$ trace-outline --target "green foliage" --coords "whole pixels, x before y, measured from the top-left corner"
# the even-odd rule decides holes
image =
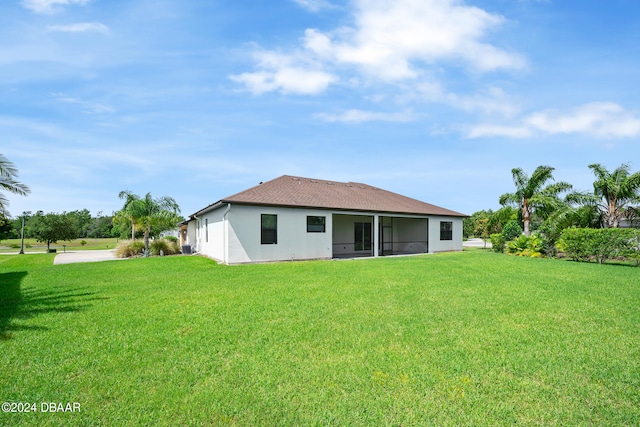
[[[45,214],[40,211],[29,219],[29,229],[31,236],[35,238],[39,242],[46,243],[48,250],[51,243],[55,243],[60,240],[70,241],[77,237],[77,231],[75,219],[72,215],[65,213],[62,214],[52,213]]]
[[[119,222],[130,221],[133,230],[138,228],[143,230],[146,253],[149,254],[149,246],[150,238],[156,237],[162,232],[176,227],[183,218],[179,216],[180,210],[178,204],[173,198],[167,196],[163,196],[159,198],[153,198],[150,192],[142,198],[127,191],[120,192],[120,198],[127,198],[123,209],[116,216]]]
[[[640,252],[638,240],[640,240],[640,230],[632,229],[623,229],[611,228],[599,229],[571,228],[563,231],[561,238],[558,244],[560,249],[564,252],[566,256],[576,261],[581,261],[594,260],[601,264],[607,260],[611,260],[620,257],[636,260],[639,256]]]
[[[13,237],[13,232],[12,234],[13,228],[12,221],[8,218],[1,212],[0,213],[0,241],[3,240]]]
[[[505,249],[506,241],[503,234],[501,233],[495,233],[490,235],[490,239],[492,246],[492,250],[495,252],[503,253]]]
[[[542,252],[543,250],[542,240],[537,234],[533,234],[530,236],[521,235],[516,239],[507,243],[507,253],[514,255],[526,257],[539,258],[543,256]]]
[[[593,185],[594,189],[594,200],[596,205],[602,216],[603,223],[605,227],[619,227],[620,222],[627,212],[629,207],[640,202],[640,172],[630,173],[629,164],[623,164],[611,172],[599,164],[591,164],[589,167],[597,178]]]
[[[162,239],[156,239],[150,243],[150,253],[153,255],[160,255],[162,250],[162,254],[167,255],[174,255],[180,253],[180,248],[176,241],[171,241],[168,239],[164,238]]]
[[[524,227],[524,234],[530,236],[530,226],[534,212],[541,220],[546,218],[563,203],[559,198],[560,194],[571,189],[571,185],[565,182],[559,182],[551,184],[546,184],[550,181],[553,181],[552,173],[554,168],[547,166],[538,166],[530,177],[520,168],[516,168],[512,169],[512,175],[516,190],[514,193],[508,193],[501,195],[499,201],[501,205],[516,207],[520,210]]]
[[[18,171],[14,164],[6,157],[0,153],[0,213],[6,214],[6,208],[8,205],[8,200],[2,192],[3,191],[8,191],[8,192],[24,196],[30,193],[30,189],[24,184],[17,181],[18,175]]]
[[[502,234],[506,242],[512,241],[522,235],[522,229],[517,221],[511,220],[503,227]]]
[[[162,238],[174,243],[178,243],[178,238],[174,236],[166,236]]]
[[[80,246],[84,246],[88,243],[87,242],[86,240],[81,240],[80,244],[82,245]]]

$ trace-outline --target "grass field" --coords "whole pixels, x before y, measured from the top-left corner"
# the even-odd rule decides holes
[[[87,238],[80,238],[70,241],[61,241],[50,245],[51,249],[55,249],[59,252],[63,252],[66,244],[66,251],[88,250],[101,249],[114,249],[120,239],[114,238],[101,238],[97,239]],[[0,253],[16,253],[20,251],[21,239],[8,239],[0,242]],[[46,253],[47,249],[47,244],[38,242],[34,239],[25,239],[25,252],[39,252]],[[82,245],[83,240],[86,244]]]
[[[512,257],[481,251],[421,256],[347,261],[294,262],[227,267],[200,257],[171,257],[52,266],[53,255],[0,256],[0,401],[37,403],[38,413],[0,413],[0,425],[167,425],[186,425],[485,426],[515,425],[640,426],[640,272],[637,268]],[[80,403],[80,413],[40,413],[41,402]]]

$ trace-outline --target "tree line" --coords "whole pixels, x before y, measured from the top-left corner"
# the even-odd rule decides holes
[[[10,218],[7,210],[8,200],[0,191],[0,240],[19,237],[32,238],[49,245],[60,240],[67,241],[79,238],[98,238],[113,237],[137,239],[144,238],[145,253],[149,253],[149,240],[158,236],[164,231],[175,228],[182,219],[179,207],[173,198],[166,196],[155,198],[149,193],[141,197],[129,191],[121,191],[118,196],[126,201],[119,211],[106,216],[99,212],[95,217],[86,209],[60,213],[25,212],[17,218]],[[24,196],[30,193],[29,187],[18,181],[18,172],[16,166],[0,153],[0,190]]]
[[[594,175],[593,189],[589,191],[577,191],[567,182],[555,182],[553,175],[554,168],[549,166],[538,166],[530,176],[519,168],[512,169],[512,177],[515,187],[515,192],[506,193],[499,197],[500,209],[496,211],[488,210],[477,211],[463,222],[463,236],[468,237],[475,236],[487,240],[493,236],[492,243],[502,246],[523,236],[529,239],[534,233],[541,251],[551,255],[555,254],[556,246],[564,230],[571,228],[603,228],[634,227],[640,226],[640,172],[631,173],[629,164],[625,163],[611,171],[599,164],[592,164],[588,166]],[[520,243],[524,244],[527,239],[520,239]]]

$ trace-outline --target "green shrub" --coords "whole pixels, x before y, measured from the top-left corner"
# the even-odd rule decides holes
[[[505,249],[505,246],[506,242],[504,236],[500,233],[490,234],[490,239],[492,246],[492,250],[496,252],[503,253]]]
[[[165,236],[164,239],[170,242],[174,243],[178,243],[178,238],[174,236]]]
[[[522,235],[522,229],[520,226],[518,221],[514,220],[510,220],[504,227],[502,231],[502,234],[506,242],[508,242],[516,239]]]
[[[160,250],[165,255],[174,255],[180,253],[180,249],[176,238],[176,241],[172,241],[171,239],[162,238],[164,239],[155,239],[150,245],[150,253],[153,255],[160,255]]]
[[[19,244],[13,243],[9,245],[10,248],[15,249],[20,249],[21,247],[21,245]]]
[[[607,260],[623,257],[632,260],[637,260],[640,256],[640,231],[633,229],[625,229],[609,228],[605,229],[571,228],[563,231],[559,244],[559,248],[570,258],[576,261],[582,261],[595,260],[600,264]]]
[[[521,236],[507,244],[507,253],[519,256],[539,258],[543,256],[542,251],[542,239],[537,235],[532,235],[528,237],[522,234]]]
[[[87,242],[86,240],[81,240],[80,244],[82,245],[80,246],[84,246],[88,243]]]
[[[167,256],[169,249],[168,241],[163,239],[157,239],[150,243],[150,253],[153,255],[158,255],[162,254]]]

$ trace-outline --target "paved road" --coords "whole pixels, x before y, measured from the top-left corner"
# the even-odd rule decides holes
[[[70,252],[62,253],[58,253],[54,259],[54,264],[63,264],[87,262],[94,262],[112,260],[117,260],[122,258],[116,258],[114,250],[88,250],[84,251]]]
[[[465,241],[463,241],[463,247],[474,247],[485,248],[484,243],[482,239],[476,238],[472,238]],[[490,242],[486,242],[486,248],[491,248],[492,246]]]

